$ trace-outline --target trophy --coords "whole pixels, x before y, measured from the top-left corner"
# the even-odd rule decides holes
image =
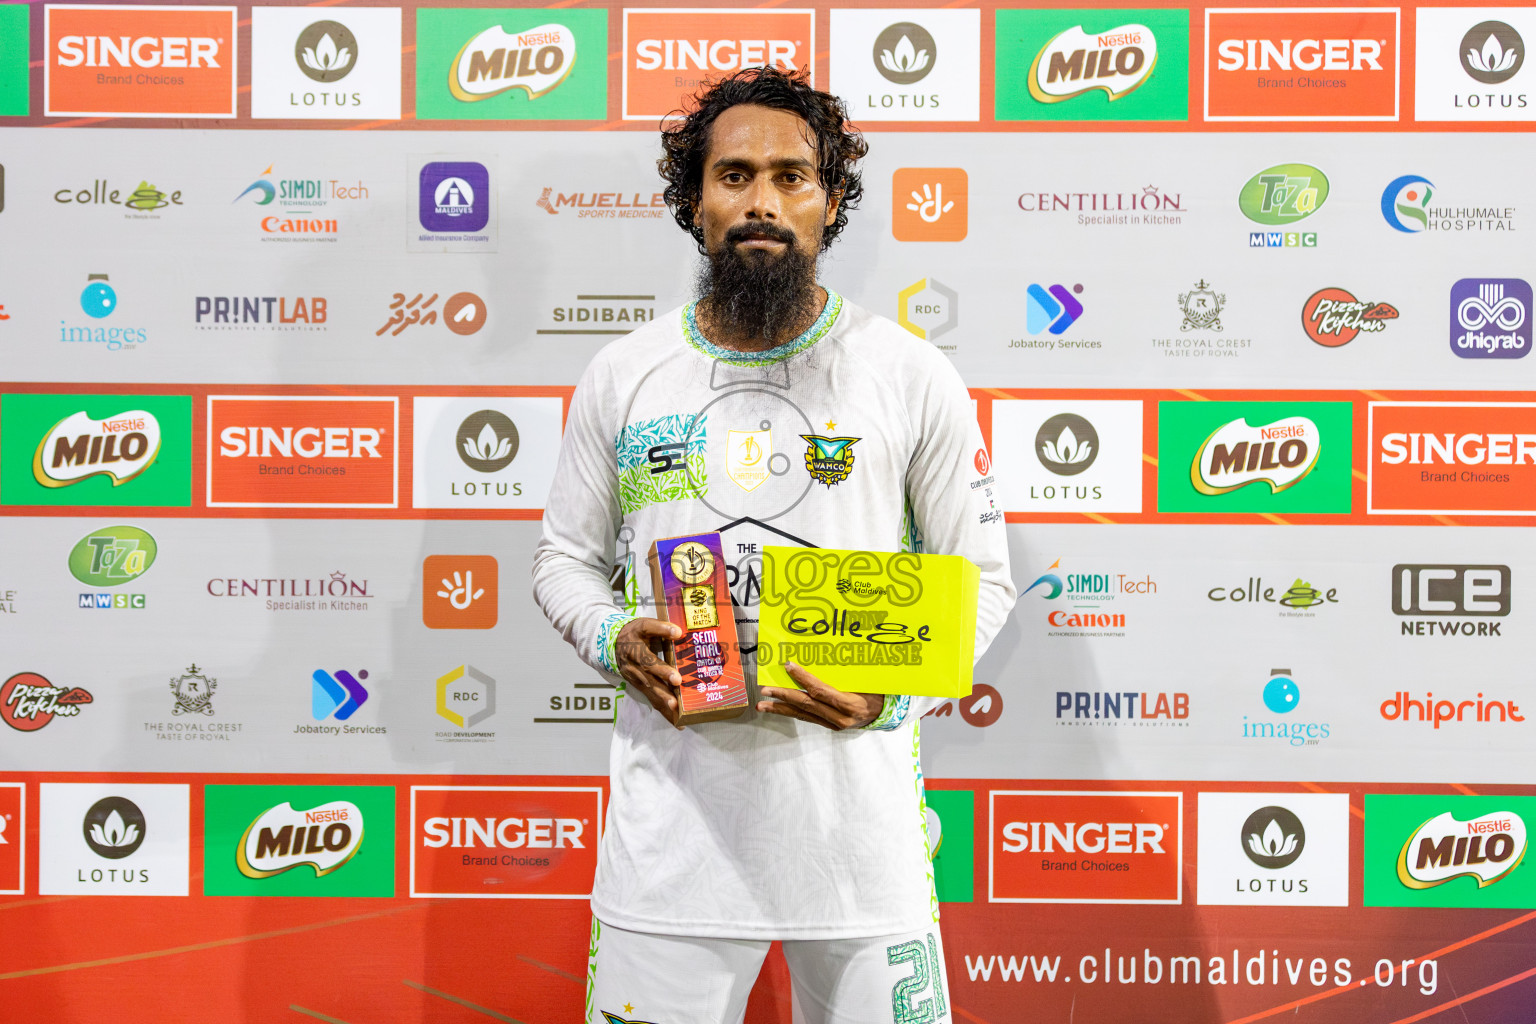
[[[683,677],[678,692],[678,715],[674,724],[687,725],[738,717],[748,706],[748,695],[742,668],[730,593],[725,578],[725,564],[719,532],[655,540],[648,556],[658,617],[682,629],[682,635],[667,645],[666,660]]]

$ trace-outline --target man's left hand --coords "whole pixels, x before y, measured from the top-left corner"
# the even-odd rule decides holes
[[[873,721],[881,713],[884,703],[884,695],[841,691],[821,681],[796,663],[785,662],[785,670],[801,690],[767,687],[760,688],[761,699],[756,706],[757,711],[798,719],[837,731],[861,728]]]

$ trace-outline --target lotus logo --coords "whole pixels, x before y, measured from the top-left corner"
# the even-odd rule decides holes
[[[1260,867],[1273,870],[1287,867],[1300,857],[1305,845],[1305,830],[1299,818],[1287,808],[1276,806],[1266,806],[1256,810],[1244,821],[1241,831],[1243,850],[1249,860]]]
[[[1223,424],[1201,444],[1191,464],[1191,484],[1202,495],[1224,494],[1254,483],[1267,483],[1272,493],[1277,493],[1301,482],[1315,467],[1320,454],[1320,430],[1312,420],[1301,416],[1292,416],[1261,426],[1251,426],[1242,418]]]
[[[101,799],[93,804],[84,817],[82,827],[86,843],[98,856],[115,860],[127,857],[137,851],[144,841],[146,828],[144,815],[132,801],[117,795]]]
[[[932,35],[922,26],[908,22],[900,22],[887,27],[875,39],[873,56],[876,68],[883,77],[898,85],[914,84],[927,76],[932,69],[936,54],[936,47]]]
[[[346,77],[355,65],[357,43],[354,35],[346,26],[334,21],[321,21],[309,25],[299,36],[295,45],[295,58],[301,71],[310,79],[321,82],[333,82]]]
[[[1402,884],[1413,889],[1432,888],[1461,877],[1474,877],[1480,889],[1506,877],[1519,866],[1527,850],[1527,827],[1520,815],[1509,811],[1494,811],[1468,820],[1459,820],[1450,812],[1445,812],[1423,823],[1409,835],[1400,852],[1397,862],[1397,874]]]
[[[483,473],[494,473],[506,468],[515,459],[519,446],[519,433],[514,423],[508,416],[494,409],[476,411],[461,422],[456,435],[456,450],[462,462],[471,469]]]
[[[1058,476],[1072,476],[1083,472],[1093,465],[1099,453],[1099,438],[1093,425],[1082,416],[1072,413],[1061,413],[1047,419],[1038,430],[1035,440],[1035,451],[1043,467]]]
[[[1486,84],[1498,84],[1516,75],[1523,63],[1524,49],[1523,41],[1518,32],[1508,24],[1497,21],[1485,21],[1471,28],[1463,38],[1460,48],[1460,58],[1465,72],[1476,81]]]

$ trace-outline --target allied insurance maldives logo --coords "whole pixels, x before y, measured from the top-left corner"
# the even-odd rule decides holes
[[[1368,405],[1367,511],[1374,514],[1439,515],[1536,515],[1536,403],[1411,402],[1373,402]]]
[[[235,117],[237,68],[236,7],[108,5],[44,5],[44,114],[51,116],[174,117],[178,118]]]
[[[211,507],[290,507],[391,508],[398,504],[398,400],[394,398],[349,397],[280,397],[211,395],[208,399],[207,504]]]
[[[768,66],[786,71],[804,69],[814,77],[815,13],[812,9],[734,10],[681,8],[673,9],[625,9],[624,16],[622,111],[623,119],[656,121],[682,108],[685,98],[696,92],[704,81],[746,68]]]
[[[1399,9],[1309,7],[1284,9],[1206,9],[1205,119],[1209,121],[1392,121],[1399,117]]]

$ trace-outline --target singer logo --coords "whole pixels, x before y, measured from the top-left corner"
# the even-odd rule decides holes
[[[420,786],[411,789],[411,896],[588,899],[596,866],[599,830],[603,814],[603,790],[593,787],[464,787]]]
[[[1205,118],[1210,121],[1348,121],[1397,120],[1399,90],[1399,13],[1397,9],[1347,8],[1326,9],[1313,7],[1290,9],[1206,9]]]
[[[1413,403],[1375,402],[1368,405],[1371,452],[1367,470],[1368,512],[1383,514],[1536,515],[1536,403]]]
[[[130,5],[47,5],[43,7],[47,55],[44,64],[45,113],[50,116],[196,117],[235,117],[236,7],[165,7]]]
[[[993,791],[990,795],[990,824],[989,901],[994,902],[1088,903],[1181,903],[1182,821],[1182,793]]]
[[[26,829],[25,810],[25,784],[17,782],[0,783],[0,895],[16,895],[24,892],[25,870]]]
[[[712,10],[683,8],[679,9],[625,9],[624,18],[623,118],[637,120],[654,120],[668,117],[706,82],[745,68],[771,66],[785,71],[805,68],[814,78],[815,12],[809,9],[775,10]]]
[[[275,397],[210,395],[208,401],[208,464],[207,505],[215,507],[396,507],[398,399],[353,397]]]

